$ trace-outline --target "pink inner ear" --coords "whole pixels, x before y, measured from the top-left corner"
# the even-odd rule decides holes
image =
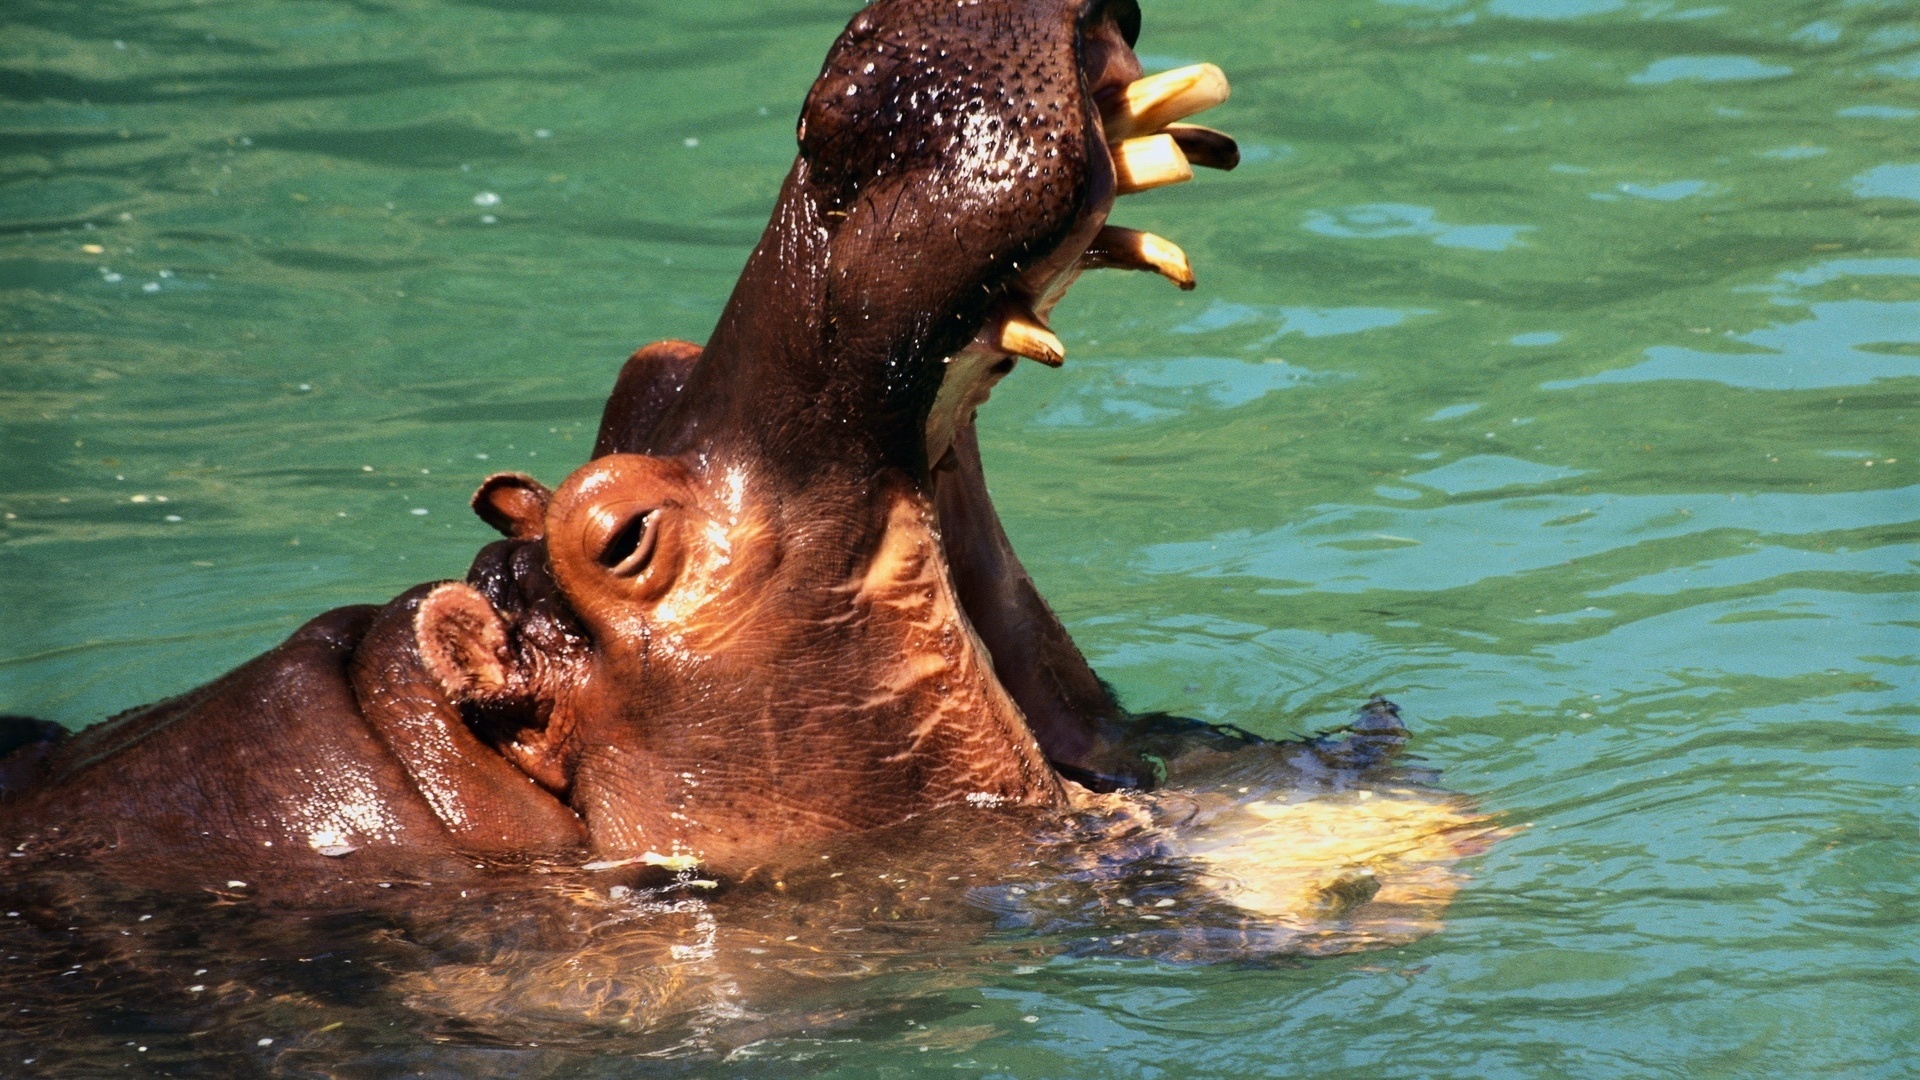
[[[471,500],[471,505],[479,517],[507,537],[517,539],[538,539],[543,535],[546,511],[552,493],[546,486],[530,476],[519,473],[500,473],[489,477],[482,483]]]
[[[415,633],[423,665],[448,696],[457,702],[497,696],[508,688],[507,631],[504,621],[482,594],[462,583],[450,582],[436,588],[421,600],[415,619]]]

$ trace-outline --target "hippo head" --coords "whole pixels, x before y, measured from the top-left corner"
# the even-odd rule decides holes
[[[1176,247],[1104,223],[1114,198],[1196,161],[1217,164],[1232,143],[1204,128],[1163,129],[1182,113],[1165,92],[1139,100],[1135,0],[880,0],[858,14],[833,47],[798,122],[799,153],[771,218],[706,348],[675,344],[638,353],[608,408],[596,457],[550,495],[525,477],[489,480],[475,506],[512,537],[485,552],[466,585],[444,586],[421,605],[420,636],[428,667],[494,743],[583,817],[598,854],[613,857],[682,850],[724,863],[785,842],[885,824],[951,802],[1063,805],[1069,793],[1030,721],[1036,713],[1117,710],[1061,631],[1024,656],[1021,633],[980,626],[1057,624],[1039,601],[995,595],[993,560],[956,575],[957,552],[1006,546],[977,477],[955,461],[971,452],[972,413],[1020,355],[1058,365],[1061,349],[1043,321],[1070,281],[1086,266],[1146,267],[1191,284]],[[1075,682],[1082,689],[1032,703],[1008,687]]]

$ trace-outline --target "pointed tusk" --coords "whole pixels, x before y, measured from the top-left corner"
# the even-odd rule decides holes
[[[1164,276],[1185,291],[1195,288],[1195,276],[1185,252],[1171,241],[1151,233],[1113,226],[1104,226],[1088,248],[1084,257],[1086,264],[1095,267],[1152,271]]]
[[[1211,128],[1198,125],[1176,123],[1167,125],[1163,132],[1172,137],[1181,150],[1193,165],[1228,171],[1233,169],[1241,162],[1238,144],[1231,136]]]
[[[1230,87],[1224,73],[1214,64],[1202,63],[1146,77],[1131,83],[1103,113],[1103,122],[1108,141],[1115,142],[1160,131],[1165,125],[1214,107],[1229,99]]]
[[[1004,311],[993,343],[1000,349],[1014,356],[1029,358],[1051,367],[1061,367],[1065,362],[1065,349],[1061,340],[1043,324],[1040,319],[1025,302],[1009,297],[1004,303]]]
[[[1190,180],[1194,177],[1191,166],[1171,135],[1160,134],[1125,140],[1111,147],[1115,169],[1116,195],[1128,195]]]

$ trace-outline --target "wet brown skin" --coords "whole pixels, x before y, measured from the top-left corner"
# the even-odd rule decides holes
[[[476,511],[510,537],[481,552],[466,582],[420,586],[381,608],[347,608],[319,617],[279,647],[199,691],[118,717],[57,746],[30,742],[0,767],[0,838],[21,855],[89,853],[166,875],[278,880],[458,875],[472,867],[691,853],[722,874],[789,845],[896,823],[935,808],[971,802],[1067,809],[1078,790],[1060,771],[1102,787],[1141,783],[1146,768],[1118,747],[1124,715],[1033,587],[1001,530],[981,474],[972,413],[1012,360],[990,344],[1010,299],[1043,316],[1072,281],[1112,202],[1115,182],[1098,104],[1138,76],[1133,0],[880,0],[856,17],[831,51],[799,122],[800,152],[772,218],[706,348],[663,342],[630,360],[608,407],[595,457],[551,494],[527,477],[493,477],[475,497]]]
[[[972,412],[956,422],[951,447],[931,472],[941,546],[965,617],[992,656],[995,675],[1015,701],[1051,764],[1063,775],[1097,791],[1152,786],[1155,774],[1127,740],[1132,720],[1091,667],[1042,596],[1011,546],[988,494]],[[642,443],[679,392],[703,350],[684,341],[664,341],[645,347],[629,359],[606,406],[594,453],[596,458]]]

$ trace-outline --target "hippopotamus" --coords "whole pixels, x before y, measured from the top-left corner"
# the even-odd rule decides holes
[[[481,550],[464,580],[423,584],[380,606],[345,607],[314,618],[277,647],[201,689],[120,715],[68,739],[24,719],[0,725],[15,748],[0,767],[0,836],[15,855],[107,859],[155,879],[229,877],[257,888],[332,878],[455,877],[475,868],[653,862],[726,873],[785,847],[896,824],[939,807],[972,804],[1067,810],[1088,792],[1152,785],[1159,764],[1020,565],[987,495],[974,424],[977,409],[1021,357],[1057,367],[1065,352],[1046,320],[1065,289],[1087,267],[1149,269],[1191,288],[1192,270],[1173,243],[1106,223],[1117,196],[1190,177],[1190,164],[1230,167],[1238,157],[1228,136],[1178,120],[1225,98],[1225,80],[1208,65],[1147,79],[1132,48],[1141,27],[1136,0],[877,0],[855,16],[834,44],[798,118],[798,154],[767,226],[705,347],[668,341],[639,350],[618,374],[591,458],[554,491],[521,474],[488,477],[472,504],[505,537]]]

